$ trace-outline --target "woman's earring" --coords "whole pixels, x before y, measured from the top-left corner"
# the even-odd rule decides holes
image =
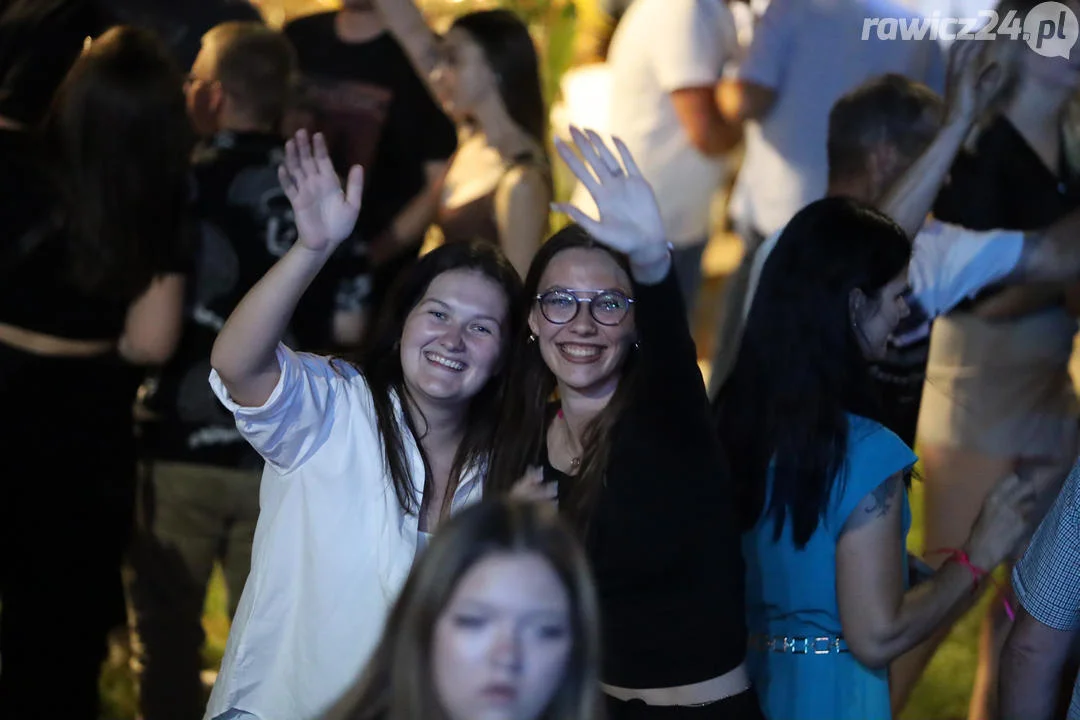
[[[640,343],[639,341],[635,341],[633,345],[634,348],[636,349],[640,349]]]
[[[529,344],[535,343],[537,339],[536,335],[532,333],[530,333],[528,338],[527,341]]]

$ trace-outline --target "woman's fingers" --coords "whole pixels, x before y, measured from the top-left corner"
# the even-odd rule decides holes
[[[570,146],[556,137],[555,144],[556,151],[575,176],[586,188],[595,200],[602,188],[597,179],[586,165]]]

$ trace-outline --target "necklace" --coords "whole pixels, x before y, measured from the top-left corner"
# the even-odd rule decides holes
[[[567,437],[567,446],[570,446],[572,439],[572,433],[568,421],[560,408],[557,413],[558,417],[563,421]],[[581,462],[581,455],[576,456],[570,456],[570,462],[571,468],[574,472],[579,469]]]

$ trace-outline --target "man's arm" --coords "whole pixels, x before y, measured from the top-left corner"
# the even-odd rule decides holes
[[[740,124],[744,122],[760,120],[770,112],[777,99],[776,89],[754,82],[730,78],[722,81],[716,89],[715,102],[723,118],[729,123]]]
[[[1068,282],[1080,278],[1080,210],[1075,210],[1046,229],[1025,233],[1023,248],[1019,262],[1012,272],[1005,278],[1005,282],[1012,284],[1032,282]]]
[[[727,120],[721,113],[711,86],[686,88],[673,91],[670,95],[677,115],[692,144],[704,155],[715,156],[726,154],[740,142],[742,135],[741,122]]]
[[[1080,623],[1080,480],[1080,461],[1073,468],[1049,512],[1040,524],[1023,556],[1013,569],[1011,581],[1021,608],[1003,653],[1000,680],[1000,713],[1002,720],[1048,720],[1052,717],[1062,668],[1070,650],[1072,638]]]
[[[1051,720],[1056,709],[1059,682],[1075,636],[1075,632],[1058,630],[1046,626],[1033,617],[1021,606],[1017,612],[1017,617],[1004,648],[1001,663],[1000,690],[1001,720]]]

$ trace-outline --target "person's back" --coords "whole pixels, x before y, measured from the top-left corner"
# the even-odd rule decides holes
[[[748,663],[767,717],[791,719],[827,717],[833,720],[860,720],[889,717],[888,669],[868,669],[849,652],[843,637],[836,587],[837,571],[836,556],[839,537],[860,503],[892,475],[912,467],[917,457],[896,435],[873,420],[849,414],[847,461],[832,489],[828,511],[804,548],[795,548],[790,517],[780,538],[775,540],[773,517],[765,514],[744,538],[748,626],[751,636]],[[912,519],[906,495],[901,493],[898,500],[903,503],[903,532],[906,537]],[[773,489],[770,476],[766,498],[767,507]],[[807,664],[803,655],[823,655]],[[777,652],[785,643],[790,647],[786,652]]]
[[[676,267],[688,307],[692,311],[700,274],[701,255],[709,235],[711,200],[720,184],[727,166],[723,152],[703,152],[684,124],[676,98],[686,92],[704,89],[709,104],[715,105],[714,92],[726,63],[737,55],[738,41],[734,19],[724,0],[636,0],[625,13],[612,40],[607,61],[611,71],[611,134],[626,143],[657,195],[668,239],[676,246]]]
[[[765,87],[775,91],[775,101],[763,117],[746,125],[746,154],[732,199],[732,215],[764,237],[778,230],[802,207],[824,196],[827,184],[826,142],[829,110],[842,95],[873,76],[893,71],[924,83],[940,93],[944,86],[944,56],[939,44],[928,37],[924,41],[889,39],[888,26],[867,26],[870,18],[915,18],[916,14],[891,0],[772,0],[755,33],[751,48],[738,73],[740,81]]]

